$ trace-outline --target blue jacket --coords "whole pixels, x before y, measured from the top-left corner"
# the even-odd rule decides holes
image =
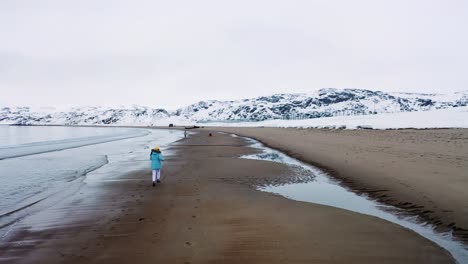
[[[162,168],[162,161],[164,161],[164,159],[161,153],[162,152],[158,152],[152,151],[150,157],[150,158],[152,162],[151,166],[153,170],[160,169]]]

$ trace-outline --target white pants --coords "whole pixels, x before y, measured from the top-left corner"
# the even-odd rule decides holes
[[[160,181],[160,176],[161,170],[159,169],[155,170],[152,170],[152,181],[155,182],[156,180],[156,176],[158,181],[159,179]]]

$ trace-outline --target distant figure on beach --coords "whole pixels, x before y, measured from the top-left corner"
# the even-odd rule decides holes
[[[187,131],[184,131],[184,138],[188,137],[187,136]]]
[[[162,163],[164,160],[160,148],[157,146],[151,150],[150,158],[152,162],[151,166],[152,168],[152,181],[153,187],[157,184],[155,183],[160,183],[160,176],[162,167]]]
[[[210,138],[212,135],[212,133],[209,133]]]

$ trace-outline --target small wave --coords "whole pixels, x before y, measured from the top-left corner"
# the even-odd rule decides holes
[[[21,206],[17,208],[13,208],[6,212],[0,212],[0,238],[6,237],[11,231],[12,226],[19,222],[26,217],[54,204],[54,201],[61,200],[78,189],[81,182],[76,180],[87,175],[92,172],[99,169],[109,163],[109,159],[107,155],[103,155],[101,159],[96,159],[96,162],[83,170],[75,171],[75,176],[61,185],[55,187],[51,190],[41,192],[37,192],[22,201],[22,202],[15,204]],[[64,188],[69,190],[64,190]]]
[[[0,148],[0,160],[5,159],[15,158],[25,156],[57,151],[68,149],[103,143],[138,137],[145,136],[149,134],[149,132],[144,130],[128,130],[128,133],[123,133],[112,135],[77,138],[67,139],[54,141],[38,142]]]
[[[42,201],[47,198],[43,198],[36,201],[30,203],[26,205],[11,211],[5,213],[1,215],[0,214],[0,218],[12,215],[13,214],[27,208],[32,206]],[[3,228],[5,225],[1,226],[0,227],[1,228]]]

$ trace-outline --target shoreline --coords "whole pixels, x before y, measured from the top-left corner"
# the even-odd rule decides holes
[[[392,189],[384,183],[375,184],[375,180],[370,182],[359,175],[359,170],[355,168],[352,172],[344,172],[337,164],[339,157],[327,155],[328,161],[316,159],[322,153],[307,153],[307,149],[311,145],[303,144],[295,144],[291,148],[286,144],[287,140],[296,141],[298,141],[297,134],[303,131],[311,134],[304,137],[315,137],[314,133],[322,134],[331,133],[380,133],[394,132],[393,133],[419,131],[427,132],[438,131],[449,131],[461,132],[468,136],[468,129],[431,129],[419,130],[415,129],[403,130],[364,130],[339,131],[335,130],[313,129],[275,128],[234,128],[218,127],[213,129],[207,128],[203,129],[228,133],[233,133],[238,135],[252,138],[260,142],[269,148],[276,149],[296,159],[319,168],[327,173],[345,187],[357,193],[366,195],[379,202],[400,208],[410,216],[418,216],[423,220],[435,226],[441,232],[451,232],[466,245],[468,245],[468,220],[463,220],[457,223],[452,219],[445,219],[444,213],[452,213],[453,209],[440,208],[441,214],[436,214],[431,208],[427,208],[428,204],[423,204],[420,199],[412,199],[404,195],[403,198],[397,197],[406,191],[404,190],[396,193],[392,193]],[[354,160],[356,167],[368,168],[369,164]],[[463,213],[463,201],[468,201],[468,198],[460,198],[461,202],[458,207],[458,211]],[[329,139],[338,140],[343,140],[340,136],[331,135]],[[468,147],[467,140],[460,147],[467,149]],[[375,154],[375,152],[367,152],[363,149],[364,155]],[[419,186],[413,185],[408,187],[413,191]],[[326,146],[336,145],[335,143],[326,142]],[[462,166],[468,170],[468,163],[465,162]],[[468,187],[468,177],[463,184]],[[432,200],[429,204],[437,207]],[[375,173],[373,176],[378,179],[379,175]],[[464,219],[468,219],[468,214],[465,214]],[[399,169],[400,173],[406,169]],[[464,170],[457,172],[462,174]],[[285,137],[291,137],[286,140],[285,141]],[[349,150],[345,147],[343,151]],[[319,150],[323,151],[324,147]]]
[[[176,142],[182,138],[182,133],[175,130],[168,132],[164,131],[160,132],[143,128],[137,135],[130,138],[126,137],[111,141],[114,135],[109,135],[106,140],[78,146],[68,147],[61,149],[52,149],[39,153],[33,157],[13,159],[6,161],[2,159],[2,168],[14,177],[20,175],[21,170],[32,171],[38,191],[26,196],[16,196],[7,197],[14,202],[7,203],[4,209],[9,209],[8,204],[13,208],[1,216],[0,249],[0,263],[2,263],[4,251],[12,246],[13,250],[22,244],[42,244],[41,235],[37,235],[38,241],[34,242],[27,238],[30,233],[39,234],[39,230],[48,230],[44,233],[50,234],[55,233],[63,226],[71,226],[90,219],[98,220],[94,214],[78,209],[79,213],[75,214],[73,203],[88,200],[86,206],[93,209],[98,207],[98,197],[106,196],[107,186],[103,186],[102,175],[113,181],[115,177],[122,178],[129,172],[145,168],[146,154],[141,158],[141,153],[146,153],[147,143],[156,136],[161,139],[159,143],[165,146],[166,142]],[[35,160],[43,166],[28,168],[27,166],[21,167],[24,160],[30,161]],[[16,189],[25,189],[23,182],[17,180]],[[8,184],[9,178],[2,177],[4,183]],[[78,156],[89,157],[84,161],[79,159]],[[67,163],[63,163],[64,159],[74,161]],[[52,175],[49,177],[41,177],[45,175]]]
[[[43,241],[38,244],[9,248],[22,258],[11,263],[45,262],[50,263],[126,263],[130,262],[144,263],[301,263],[313,261],[335,263],[372,263],[379,262],[404,263],[453,263],[453,259],[441,248],[411,231],[380,219],[326,206],[294,201],[275,195],[258,191],[252,188],[259,181],[271,181],[293,173],[287,166],[261,161],[237,159],[239,156],[253,152],[242,139],[219,135],[208,137],[207,132],[201,132],[170,146],[176,154],[168,158],[163,173],[163,185],[151,188],[148,171],[136,171],[116,178],[95,182],[82,190],[88,193],[83,197],[75,197],[67,204],[61,206],[72,218],[80,215],[89,216],[93,211],[99,218],[78,221],[71,226],[52,225],[52,229],[24,235],[25,241]],[[100,196],[98,208],[87,203]],[[103,187],[109,192],[98,194],[92,194]]]
[[[333,166],[311,159],[306,155],[302,155],[293,149],[281,146],[281,144],[276,144],[265,139],[257,133],[253,138],[266,146],[280,151],[303,162],[310,164],[327,172],[330,176],[355,192],[367,195],[372,198],[380,202],[394,206],[407,211],[409,215],[415,215],[436,226],[443,232],[447,232],[452,231],[468,245],[468,213],[462,226],[458,226],[456,221],[450,220],[445,220],[439,216],[434,216],[432,210],[423,208],[426,206],[406,201],[396,201],[387,195],[388,190],[385,188],[375,188],[375,186],[367,186],[367,183],[363,183],[359,181],[359,177],[343,177],[343,173],[340,172]],[[305,130],[327,132],[355,132],[359,133],[400,132],[409,132],[414,131],[418,132],[433,131],[461,131],[465,134],[468,129],[464,128],[428,128],[376,129],[365,130],[359,129],[342,130],[330,129],[300,128],[284,128],[262,127],[203,127],[193,129],[189,129],[189,131],[226,131],[230,132],[235,131],[261,130],[268,129],[275,130],[292,131],[296,130],[303,131]],[[126,126],[118,125],[114,126],[104,125],[54,125],[27,125],[25,126],[80,127],[117,128],[129,128],[154,129],[187,131],[186,126],[176,126],[172,127],[162,126]],[[468,142],[465,140],[463,147],[468,148]],[[468,171],[468,159],[464,165]],[[244,134],[240,133],[239,135],[243,135],[249,137],[250,133]],[[464,184],[468,187],[468,183],[464,181]]]
[[[443,221],[438,217],[434,217],[431,210],[423,210],[424,206],[405,201],[397,203],[385,193],[389,191],[384,188],[369,187],[359,182],[358,177],[344,177],[337,169],[332,166],[327,165],[300,154],[296,151],[271,142],[258,135],[252,136],[250,132],[246,134],[241,133],[239,135],[251,137],[270,148],[276,149],[290,156],[327,172],[330,176],[355,192],[367,195],[372,198],[380,202],[394,206],[407,211],[411,215],[415,215],[438,227],[443,232],[452,231],[466,243],[468,244],[468,223],[466,220],[463,227],[458,227],[454,221]],[[302,128],[284,128],[262,127],[203,127],[193,129],[189,129],[189,131],[217,131],[229,133],[233,131],[262,130],[267,129],[288,131],[299,130],[306,130],[326,132],[368,132],[372,133],[385,132],[389,132],[434,131],[461,131],[465,133],[468,129],[464,128],[428,128],[374,129],[367,130],[357,129],[344,130],[328,129]],[[184,126],[176,126],[172,127],[162,126],[127,126],[117,125],[115,126],[103,125],[16,125],[9,124],[8,126],[33,126],[56,127],[76,127],[119,128],[159,129],[166,130],[178,130],[187,131]],[[463,146],[468,148],[468,142],[465,141]],[[468,171],[468,162],[465,165]]]

